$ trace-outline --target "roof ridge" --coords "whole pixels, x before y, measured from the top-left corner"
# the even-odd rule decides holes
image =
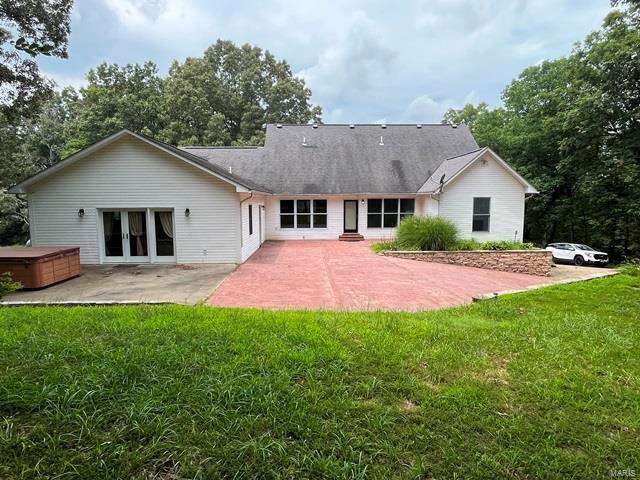
[[[315,124],[318,128],[324,126],[344,126],[348,127],[352,125],[357,126],[384,126],[388,127],[397,126],[406,126],[415,127],[419,125],[423,127],[436,126],[452,127],[454,124],[448,123],[435,123],[437,122],[429,123],[430,122],[423,123],[419,122],[407,123],[387,123],[382,122],[378,123],[310,123],[306,124],[294,123],[268,123],[267,126],[275,126],[279,125],[284,127],[288,126],[307,127],[313,127]],[[456,126],[467,125],[463,123],[455,124]]]
[[[181,145],[177,148],[183,149],[187,148],[192,149],[245,149],[257,149],[264,147],[260,145],[242,146],[217,146],[195,145]]]

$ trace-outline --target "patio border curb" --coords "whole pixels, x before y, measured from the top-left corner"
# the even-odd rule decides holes
[[[473,303],[477,303],[482,301],[495,299],[501,296],[526,292],[542,288],[550,287],[558,285],[568,284],[580,282],[585,282],[617,275],[621,273],[619,270],[612,270],[610,271],[588,277],[577,279],[566,279],[555,282],[532,285],[523,289],[506,290],[474,296],[472,298]]]
[[[108,306],[131,305],[192,305],[190,304],[167,301],[156,301],[132,300],[114,301],[104,300],[102,301],[0,301],[0,307],[40,306],[65,306],[69,307],[78,306]]]

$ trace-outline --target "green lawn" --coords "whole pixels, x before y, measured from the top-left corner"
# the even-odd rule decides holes
[[[609,478],[609,469],[640,469],[640,276],[621,275],[612,278],[544,289],[458,309],[417,314],[303,312],[271,312],[171,306],[98,308],[3,308],[0,315],[0,478],[162,479],[193,478]]]

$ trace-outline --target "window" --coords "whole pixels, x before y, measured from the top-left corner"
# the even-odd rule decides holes
[[[395,228],[403,218],[414,214],[415,206],[415,199],[368,199],[367,222],[368,228]]]
[[[253,217],[252,206],[251,203],[248,207],[248,211],[249,231],[249,235],[252,235],[253,233]]]
[[[327,200],[313,200],[313,228],[327,228]]]
[[[473,208],[472,231],[477,232],[488,232],[490,227],[490,197],[474,197],[473,202]]]
[[[296,200],[297,212],[296,221],[297,223],[297,228],[311,228],[311,200]]]
[[[321,228],[327,228],[327,200],[280,200],[280,228],[296,228],[300,229]]]
[[[280,200],[280,227],[284,229],[285,228],[295,228],[295,202],[292,200]]]

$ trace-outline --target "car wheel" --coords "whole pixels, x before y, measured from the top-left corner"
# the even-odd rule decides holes
[[[584,265],[585,262],[583,257],[580,255],[576,255],[574,258],[574,264],[578,266],[580,266]]]

